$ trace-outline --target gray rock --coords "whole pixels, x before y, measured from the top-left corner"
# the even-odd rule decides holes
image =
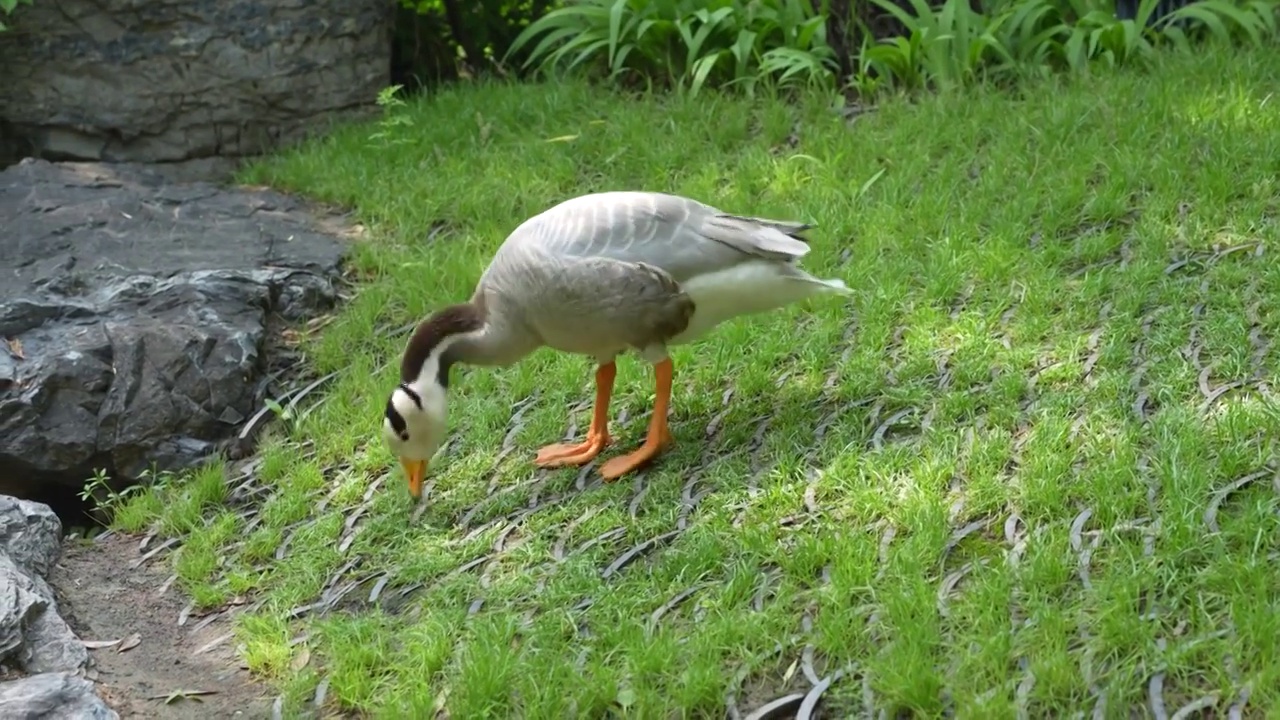
[[[119,720],[119,715],[108,707],[96,694],[92,683],[71,673],[51,672],[32,676],[0,684],[0,716],[9,720]]]
[[[81,669],[88,663],[88,651],[58,613],[52,591],[43,578],[27,575],[8,558],[0,556],[0,657],[14,662],[28,672],[43,672]]]
[[[87,650],[58,613],[53,591],[44,579],[60,555],[61,522],[47,505],[0,495],[0,662],[14,662],[26,672],[74,671],[85,667],[89,659]]]
[[[275,317],[294,321],[319,314],[334,304],[346,229],[334,218],[319,218],[299,201],[277,192],[224,188],[205,183],[165,184],[160,177],[129,166],[55,164],[29,159],[0,174],[0,311],[0,362],[0,492],[39,499],[78,492],[95,469],[104,469],[123,482],[138,478],[153,462],[161,470],[189,467],[207,456],[259,407],[266,386],[269,325]]]
[[[26,574],[41,578],[46,577],[61,555],[60,539],[62,534],[62,522],[46,505],[0,496],[0,554],[5,555]]]
[[[295,139],[334,120],[349,118],[372,110],[378,91],[390,83],[392,3],[380,0],[39,0],[4,19],[11,27],[0,43],[0,66],[6,69],[0,88],[0,144],[27,144],[24,154],[56,160],[168,162],[204,157],[252,155]]]

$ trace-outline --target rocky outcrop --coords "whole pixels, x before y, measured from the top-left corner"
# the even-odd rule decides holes
[[[60,554],[61,524],[50,508],[41,504],[0,495],[0,662],[15,662],[24,672],[37,673],[81,669],[88,661],[87,651],[58,613],[53,593],[44,580]]]
[[[147,162],[171,162],[203,157],[255,155],[339,119],[371,109],[379,90],[389,84],[393,3],[380,0],[40,0],[5,19],[12,29],[0,35],[0,65],[5,71],[0,88],[0,133],[26,144],[24,155],[51,159]]]
[[[61,523],[48,506],[0,495],[0,664],[31,675],[20,679],[0,684],[0,717],[17,719],[60,718],[116,718],[117,714],[107,708],[96,694],[92,683],[80,676],[89,663],[88,651],[59,614],[54,594],[45,579],[60,555]]]
[[[29,160],[0,173],[0,266],[7,269],[0,276],[0,492],[50,502],[78,493],[96,468],[123,480],[135,479],[153,463],[161,470],[189,467],[210,454],[262,405],[273,319],[297,320],[317,315],[333,305],[346,228],[335,219],[319,217],[299,201],[276,192],[225,188],[204,183],[168,184],[140,169],[102,165],[67,165]]]

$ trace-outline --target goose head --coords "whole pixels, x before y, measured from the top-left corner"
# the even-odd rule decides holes
[[[394,389],[387,402],[383,426],[383,434],[388,447],[398,458],[409,486],[410,495],[416,500],[420,498],[422,486],[429,462],[443,443],[447,433],[447,385],[430,380],[424,383],[402,383]]]
[[[386,403],[383,425],[383,437],[389,448],[398,458],[408,483],[410,495],[417,501],[421,498],[423,481],[430,461],[445,441],[447,432],[449,371],[454,362],[464,359],[465,341],[483,328],[483,313],[476,305],[465,303],[440,310],[420,323],[411,337],[402,357],[400,383],[393,389]]]

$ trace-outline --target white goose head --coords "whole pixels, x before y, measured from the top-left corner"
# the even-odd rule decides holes
[[[410,339],[402,357],[400,382],[388,399],[384,413],[383,436],[390,449],[399,459],[409,485],[410,495],[416,500],[421,498],[422,486],[429,462],[443,443],[447,433],[447,395],[450,368],[459,358],[454,348],[456,342],[482,329],[484,325],[483,310],[472,303],[463,303],[442,309],[419,324]]]

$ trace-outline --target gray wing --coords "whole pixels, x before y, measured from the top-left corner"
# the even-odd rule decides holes
[[[605,257],[542,256],[536,263],[519,264],[521,258],[510,254],[496,269],[491,287],[518,297],[524,321],[547,345],[567,351],[603,356],[618,352],[629,346],[640,349],[659,344],[686,329],[694,309],[693,303],[667,271],[642,262],[631,262]],[[516,261],[511,265],[504,264],[508,260]]]
[[[732,215],[697,201],[668,194],[640,192],[609,192],[581,196],[564,202],[524,222],[506,242],[533,253],[575,257],[604,257],[631,263],[644,263],[665,270],[678,282],[696,274],[727,268],[749,259],[760,258],[790,262],[809,253],[809,246],[798,234],[812,226],[802,223]]]

